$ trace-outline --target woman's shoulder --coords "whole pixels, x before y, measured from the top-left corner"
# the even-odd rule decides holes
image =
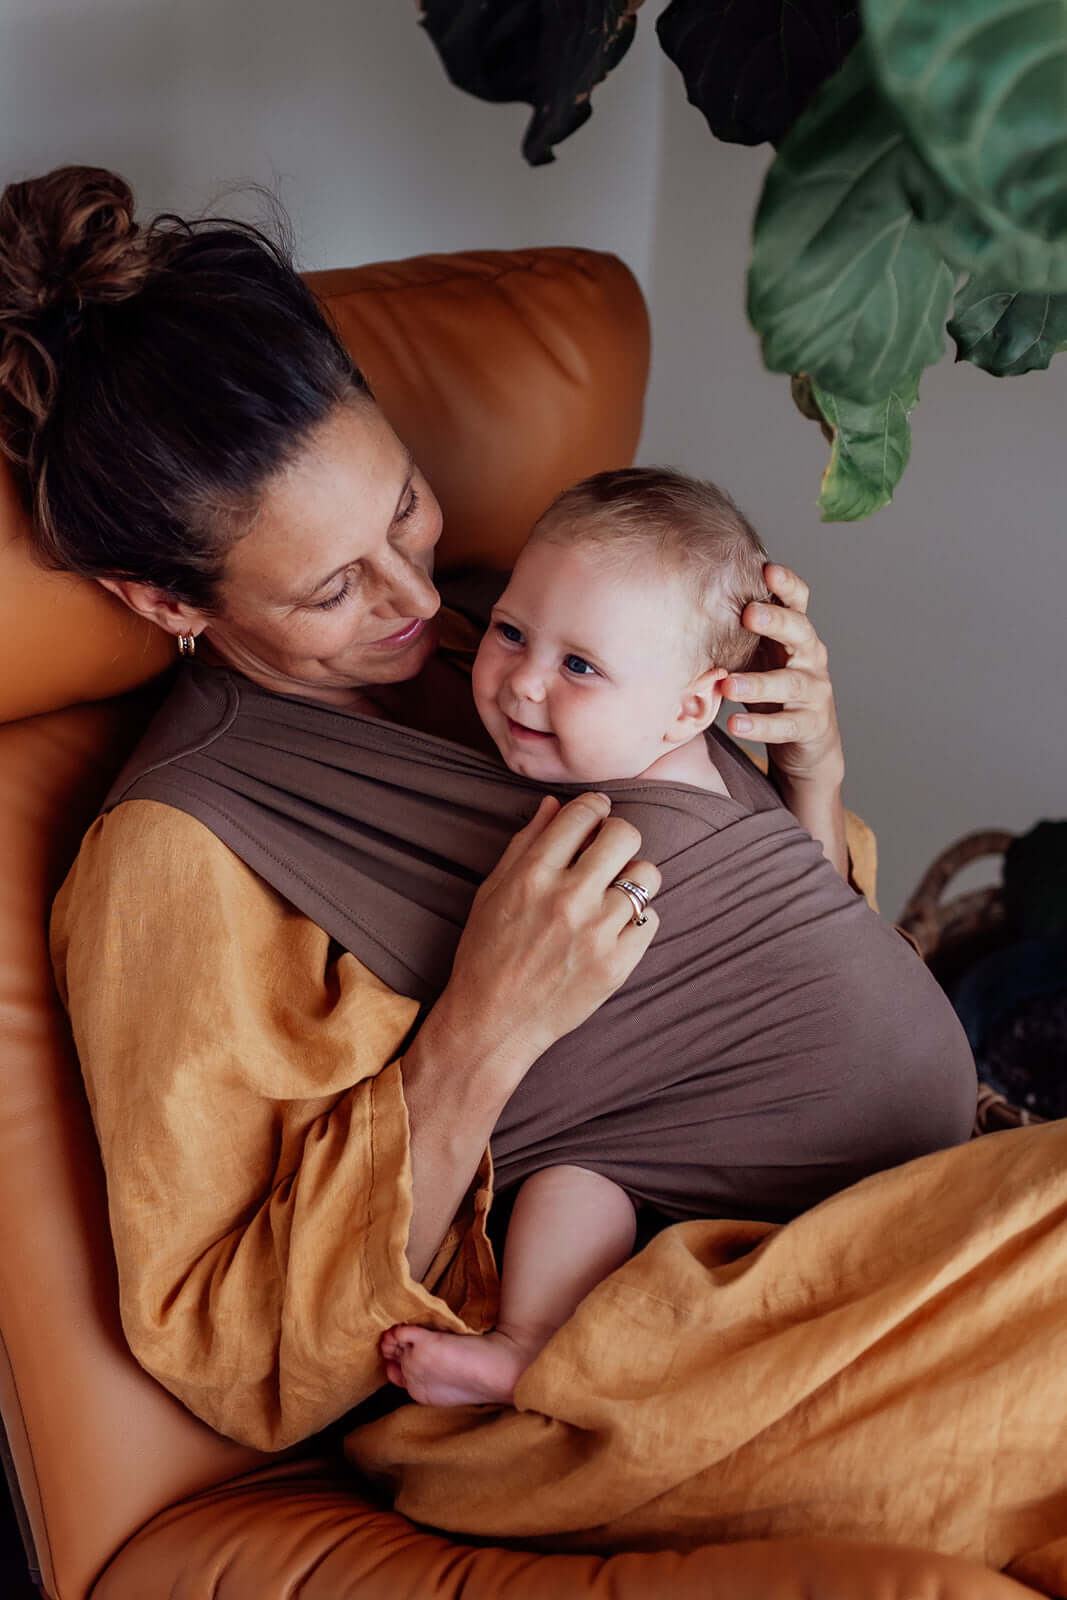
[[[187,867],[194,862],[211,861],[218,871],[239,873],[249,871],[235,854],[203,823],[188,812],[156,800],[134,798],[120,803],[97,818],[86,833],[76,861],[105,864],[126,875],[138,875],[151,868],[150,879],[175,867]]]
[[[175,947],[198,926],[203,936],[220,919],[234,925],[257,926],[261,935],[272,926],[296,915],[291,908],[198,819],[174,807],[150,799],[130,799],[97,818],[91,826],[52,908],[51,935],[54,960],[58,960],[75,932],[81,940],[105,938],[113,945],[134,934],[145,937],[153,927],[168,929]]]

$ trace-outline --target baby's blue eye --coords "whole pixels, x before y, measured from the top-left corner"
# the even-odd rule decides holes
[[[579,676],[597,675],[596,668],[579,656],[570,653],[564,659],[564,667],[569,673]]]
[[[510,643],[518,644],[522,642],[522,635],[520,630],[509,623],[498,621],[495,625],[498,632],[503,639]]]

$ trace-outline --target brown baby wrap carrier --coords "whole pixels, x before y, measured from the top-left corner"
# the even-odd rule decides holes
[[[661,867],[660,932],[631,977],[584,1025],[552,1046],[520,1083],[495,1128],[492,1143],[498,1189],[508,1189],[545,1165],[569,1162],[599,1171],[670,1218],[722,1215],[784,1219],[868,1173],[968,1137],[974,1103],[974,1070],[963,1033],[942,993],[909,946],[846,885],[759,772],[723,736],[713,733],[711,752],[731,794],[637,779],[601,786],[642,833],[642,853]],[[364,715],[272,693],[229,671],[195,664],[187,669],[108,797],[105,810],[131,798],[165,802],[199,819],[259,875],[394,990],[429,1005],[444,986],[475,891],[545,791],[492,758],[440,737]]]

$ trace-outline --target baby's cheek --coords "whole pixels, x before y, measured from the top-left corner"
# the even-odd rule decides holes
[[[559,737],[561,762],[566,767],[572,782],[597,782],[620,776],[617,766],[619,741],[614,730],[602,715],[594,711],[571,725],[563,736]]]
[[[486,710],[493,700],[491,663],[483,645],[475,660],[472,671],[472,690],[476,708],[484,720]]]

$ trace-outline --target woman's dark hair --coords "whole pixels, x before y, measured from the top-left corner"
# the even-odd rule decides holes
[[[212,609],[227,550],[253,518],[266,483],[298,454],[311,432],[347,399],[370,395],[365,381],[295,269],[286,248],[250,225],[219,219],[190,222],[165,214],[141,229],[133,220],[133,195],[124,180],[102,169],[69,167],[6,188],[0,198],[0,448],[16,464],[42,563],[88,576],[124,577],[151,584],[198,608]]]

